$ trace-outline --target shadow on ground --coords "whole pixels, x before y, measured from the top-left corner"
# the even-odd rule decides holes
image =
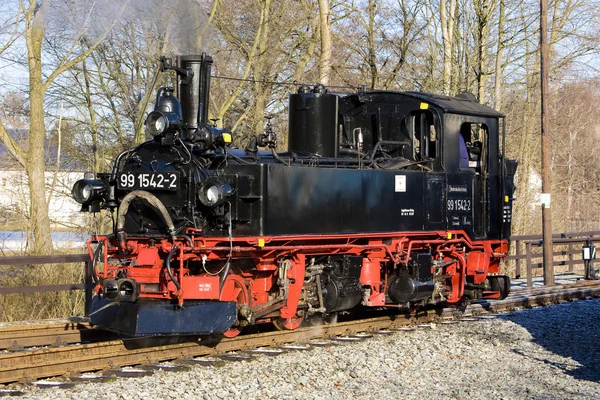
[[[531,334],[533,342],[553,353],[573,360],[577,363],[567,362],[563,363],[550,361],[541,354],[515,349],[514,351],[522,355],[551,365],[578,379],[591,381],[600,383],[600,299],[594,299],[536,309],[500,316],[504,320],[511,321],[525,328]]]

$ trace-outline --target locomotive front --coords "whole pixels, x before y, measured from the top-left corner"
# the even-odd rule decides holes
[[[211,57],[203,55],[179,57],[175,66],[166,58],[161,59],[161,70],[173,70],[178,74],[179,96],[186,101],[184,109],[170,87],[162,87],[158,90],[154,110],[147,116],[145,127],[152,139],[132,149],[124,151],[117,157],[111,173],[100,173],[93,180],[83,179],[75,183],[72,192],[73,198],[82,205],[82,211],[93,212],[108,208],[113,216],[113,235],[95,236],[88,246],[94,261],[97,296],[92,307],[92,323],[130,335],[139,335],[224,332],[236,319],[236,303],[220,301],[224,282],[220,282],[218,276],[209,273],[200,279],[190,279],[190,268],[184,266],[183,250],[193,245],[192,240],[187,234],[188,229],[200,231],[209,224],[219,226],[226,223],[226,203],[233,189],[211,169],[209,164],[223,154],[232,141],[232,132],[207,125],[207,93],[209,89]],[[156,299],[170,300],[169,307]],[[173,258],[179,259],[181,265],[173,266]],[[204,157],[209,153],[214,159],[208,162]],[[160,321],[169,320],[168,326],[161,326]],[[185,297],[187,301],[185,309],[181,308]],[[202,263],[206,270],[206,259]]]

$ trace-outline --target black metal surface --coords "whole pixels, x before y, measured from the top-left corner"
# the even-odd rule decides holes
[[[184,131],[193,130],[208,122],[208,102],[210,86],[210,75],[212,63],[212,58],[204,53],[200,55],[179,56],[177,59],[178,66],[193,72],[193,76],[189,84],[186,84],[184,79],[179,78],[178,87],[178,95],[182,106]]]
[[[95,284],[94,279],[94,261],[90,260],[88,256],[85,266],[85,274],[84,278],[85,292],[84,315],[88,316],[91,310]]]
[[[464,97],[460,96],[453,97],[449,96],[418,92],[405,92],[404,94],[414,97],[435,105],[443,109],[444,112],[458,114],[498,118],[504,117],[504,115],[490,107],[471,100],[466,96]]]
[[[330,257],[324,270],[322,281],[322,294],[327,312],[336,312],[350,309],[359,304],[363,296],[363,291],[360,282],[360,276],[362,265],[362,257]]]
[[[268,190],[265,211],[264,233],[274,235],[287,234],[373,232],[423,230],[425,226],[423,203],[426,173],[415,171],[395,171],[332,169],[324,169],[305,167],[291,168],[269,165],[267,181]]]
[[[496,175],[488,175],[487,194],[482,198],[481,186],[484,182],[481,175],[471,171],[451,173],[441,173],[403,170],[399,171],[321,168],[265,164],[253,166],[235,166],[230,169],[229,183],[237,189],[233,203],[234,235],[239,236],[299,234],[351,233],[372,232],[437,230],[443,229],[464,230],[474,238],[498,238],[500,234],[500,218],[495,218],[502,210],[503,204],[498,185],[500,177]],[[213,231],[206,229],[207,234],[222,235],[223,231]],[[509,228],[510,223],[505,223],[505,229]]]
[[[411,258],[412,276],[417,280],[421,282],[426,282],[431,280],[433,276],[432,273],[432,255],[429,253],[412,253]]]
[[[413,301],[418,301],[426,299],[432,295],[434,290],[435,284],[433,281],[421,282],[415,280],[408,275],[400,274],[391,278],[388,288],[388,294],[391,300],[396,303],[405,303]]]
[[[184,164],[180,162],[182,158],[181,152],[176,150],[173,146],[164,146],[154,142],[148,142],[138,147],[134,156],[126,159],[117,177],[131,175],[137,179],[144,174],[148,180],[150,174],[161,173],[165,175],[175,174],[179,183],[176,190],[161,189],[157,187],[144,189],[152,192],[171,212],[171,216],[176,228],[182,228],[189,225],[194,211],[196,186],[202,172],[193,164]],[[145,200],[139,198],[132,201],[126,216],[125,229],[126,233],[143,234],[167,234],[167,227],[158,210],[148,204]],[[120,200],[131,190],[121,190],[117,188],[116,195]]]
[[[502,187],[503,189],[502,215],[502,234],[504,238],[510,237],[513,212],[513,205],[515,188],[514,179],[518,163],[514,160],[504,159],[505,165],[504,171],[505,177]]]
[[[491,290],[500,292],[500,298],[503,299],[507,297],[510,292],[510,277],[506,275],[497,275],[493,276],[488,276],[488,280],[490,284]]]
[[[289,119],[288,148],[289,152],[313,153],[323,157],[336,157],[338,148],[338,120],[338,96],[333,94],[308,92],[292,94],[289,98]]]
[[[138,301],[134,303],[120,302],[113,302],[95,297],[92,302],[91,323],[107,330],[130,336],[193,335],[201,335],[224,332],[232,326],[236,319],[236,302],[203,301],[187,300],[182,308],[163,300],[155,301]]]

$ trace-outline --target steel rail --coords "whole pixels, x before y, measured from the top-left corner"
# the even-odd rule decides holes
[[[117,337],[109,332],[95,328],[88,322],[82,319],[82,321],[65,321],[61,323],[24,325],[0,328],[0,350],[10,350],[15,351],[30,347],[53,346],[59,346],[68,344],[102,340],[106,340]]]
[[[600,282],[571,285],[554,288],[540,288],[539,292],[516,293],[503,300],[482,301],[461,307],[429,310],[410,315],[404,314],[377,317],[328,325],[306,327],[290,331],[278,331],[239,336],[235,338],[220,338],[208,337],[193,341],[158,345],[147,339],[137,339],[115,340],[55,348],[5,353],[0,355],[0,384],[21,381],[29,381],[40,378],[66,375],[91,371],[111,370],[119,367],[153,363],[178,359],[186,359],[202,356],[214,356],[233,351],[239,351],[293,343],[304,343],[312,339],[377,331],[383,329],[393,329],[419,324],[430,323],[467,317],[559,303],[572,300],[600,296]]]

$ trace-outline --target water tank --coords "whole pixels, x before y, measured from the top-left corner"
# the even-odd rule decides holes
[[[288,148],[289,152],[303,152],[314,153],[327,158],[337,157],[338,149],[338,95],[328,94],[324,86],[318,85],[311,92],[305,87],[301,87],[297,93],[289,96],[289,115]]]

